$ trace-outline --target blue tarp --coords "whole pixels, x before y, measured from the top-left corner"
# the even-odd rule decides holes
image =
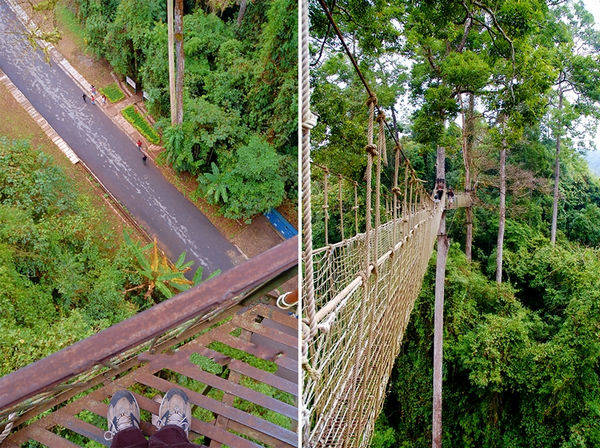
[[[297,235],[297,231],[276,209],[271,209],[263,214],[270,223],[285,239],[289,239]]]

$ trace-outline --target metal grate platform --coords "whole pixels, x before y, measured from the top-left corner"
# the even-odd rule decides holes
[[[158,412],[159,403],[149,398],[157,392],[162,393],[175,386],[185,390],[194,406],[190,440],[201,438],[204,445],[211,447],[296,447],[298,375],[297,340],[297,318],[271,305],[259,304],[235,314],[231,319],[200,334],[176,349],[158,353],[144,352],[138,355],[139,365],[115,380],[103,382],[91,392],[72,401],[38,420],[23,427],[4,441],[3,446],[16,447],[33,440],[52,448],[79,446],[71,441],[75,432],[86,442],[90,440],[109,446],[103,435],[106,428],[96,423],[104,421],[110,397],[119,389],[129,389],[134,393],[141,409],[146,411],[142,429],[148,436],[156,430],[145,417]]]

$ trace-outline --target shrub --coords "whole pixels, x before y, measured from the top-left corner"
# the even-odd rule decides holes
[[[156,130],[136,111],[133,105],[129,105],[121,111],[122,115],[145,137],[152,143],[157,144],[160,142],[160,137]]]
[[[227,185],[228,193],[227,202],[223,202],[222,209],[224,216],[235,219],[243,219],[248,220],[253,216],[281,204],[285,196],[285,183],[280,171],[281,156],[278,155],[273,147],[258,135],[251,137],[249,143],[245,146],[238,148],[235,155],[237,160],[233,160],[233,165],[228,173]]]
[[[119,238],[112,234],[113,229],[103,212],[95,208],[92,198],[79,193],[76,185],[53,161],[51,157],[35,149],[26,141],[12,141],[0,136],[0,329],[0,376],[24,366],[130,316],[136,311],[141,281],[133,270],[134,260]]]
[[[115,103],[125,98],[125,96],[121,89],[120,89],[116,83],[114,83],[100,89],[100,92],[106,96],[111,103]]]

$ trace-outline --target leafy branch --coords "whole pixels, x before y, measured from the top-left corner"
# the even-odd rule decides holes
[[[199,267],[196,271],[191,281],[184,276],[191,268],[194,263],[193,261],[185,262],[186,252],[182,253],[174,264],[170,262],[166,256],[159,250],[156,237],[153,242],[143,246],[139,243],[133,241],[129,235],[125,231],[124,239],[128,247],[133,254],[137,263],[134,266],[137,274],[141,276],[143,283],[138,285],[124,290],[124,294],[131,292],[145,289],[144,299],[149,301],[156,289],[166,298],[170,298],[178,292],[182,292],[202,282],[203,271],[203,267]],[[219,274],[221,270],[216,270],[207,277],[207,280]]]

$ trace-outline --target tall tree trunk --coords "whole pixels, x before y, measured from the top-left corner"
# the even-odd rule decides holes
[[[557,224],[558,205],[559,197],[559,185],[560,163],[559,159],[560,153],[560,147],[561,141],[560,137],[560,133],[557,129],[556,138],[556,152],[555,156],[554,179],[554,185],[553,208],[551,230],[551,236],[550,240],[552,245],[555,245],[556,240]],[[562,112],[563,104],[563,90],[559,85],[559,112]]]
[[[472,189],[470,169],[471,157],[473,145],[475,121],[474,106],[475,98],[473,93],[469,93],[469,103],[463,127],[464,132],[463,158],[465,170],[465,190],[472,194],[471,188]],[[471,206],[467,206],[465,211],[466,213],[466,234],[465,251],[466,257],[469,263],[472,259],[473,221],[473,210]]]
[[[237,20],[237,25],[238,27],[241,26],[242,21],[247,7],[247,0],[241,0]]]
[[[434,349],[433,372],[433,404],[432,427],[432,448],[441,448],[442,444],[442,378],[443,356],[443,320],[444,298],[444,286],[447,255],[449,246],[448,239],[446,233],[445,212],[443,212],[439,228],[437,242],[437,251],[434,312]],[[445,178],[445,148],[438,146],[437,155],[437,164],[436,183]],[[443,202],[437,205],[443,207]]]
[[[171,115],[171,125],[175,125],[177,122],[177,105],[176,100],[175,77],[174,41],[174,25],[173,21],[174,9],[174,0],[167,0],[168,26],[168,56],[169,78],[170,107]]]
[[[506,158],[507,144],[506,137],[503,135],[502,140],[500,154],[500,191],[499,224],[497,242],[497,258],[496,262],[497,266],[496,275],[496,280],[499,285],[502,281],[503,242],[504,238],[506,207]],[[505,133],[505,123],[506,117],[503,117],[503,121],[502,132]]]
[[[183,94],[184,72],[184,63],[183,18],[183,0],[175,0],[174,28],[175,34],[176,66],[176,80],[175,84],[176,96],[176,106],[177,110],[176,117],[176,123],[181,124],[183,120]]]

